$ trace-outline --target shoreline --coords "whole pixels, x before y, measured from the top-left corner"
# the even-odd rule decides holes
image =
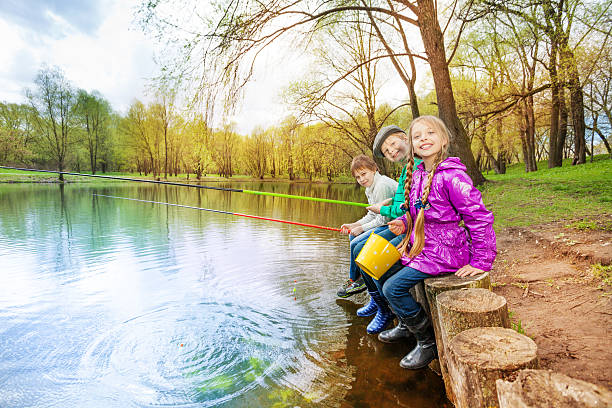
[[[227,179],[221,177],[196,179],[190,179],[175,177],[166,179],[149,177],[148,178],[139,176],[139,180],[148,181],[179,182],[187,184],[208,183],[235,183],[239,182],[256,183],[271,183],[276,182],[294,184],[339,184],[344,185],[357,184],[353,181],[345,181],[341,180],[333,181],[299,179],[291,180],[287,179],[271,178],[261,179],[248,177]],[[86,176],[67,175],[65,180],[62,182],[56,177],[50,177],[31,175],[19,175],[15,173],[0,173],[0,183],[11,184],[15,184],[22,183],[26,184],[31,183],[37,183],[46,184],[50,183],[61,184],[70,184],[83,182],[88,183],[93,182],[88,180]],[[106,181],[139,181],[135,180],[105,179]],[[12,176],[17,176],[17,178],[3,177],[10,174]],[[110,176],[113,177],[129,177],[127,176]]]

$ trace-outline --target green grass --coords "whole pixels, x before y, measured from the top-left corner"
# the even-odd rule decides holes
[[[564,220],[567,228],[612,230],[612,162],[607,155],[595,156],[594,162],[578,166],[571,166],[571,160],[564,161],[563,167],[548,169],[546,162],[538,162],[538,172],[525,173],[523,163],[509,166],[505,175],[486,174],[488,181],[481,189],[486,206],[494,212],[496,229],[514,226],[527,226]]]
[[[596,278],[600,280],[603,285],[612,286],[612,265],[604,266],[600,264],[593,264],[592,267],[592,273]]]
[[[514,312],[510,311],[509,312],[509,316],[511,328],[520,334],[526,335],[525,331],[522,325],[522,323],[520,319],[516,319],[515,316]]]

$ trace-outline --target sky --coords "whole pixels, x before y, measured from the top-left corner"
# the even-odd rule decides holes
[[[0,47],[3,62],[0,66],[0,100],[17,103],[25,102],[24,89],[34,87],[34,78],[43,64],[60,67],[68,80],[78,87],[89,91],[98,90],[108,99],[117,111],[126,111],[133,99],[143,97],[146,81],[157,73],[157,68],[153,60],[154,44],[146,39],[137,26],[132,24],[134,1],[99,0],[95,1],[61,0],[1,0],[0,5],[0,36],[3,40]]]
[[[125,114],[135,98],[148,103],[152,98],[147,93],[148,84],[160,72],[155,62],[155,52],[161,50],[155,40],[147,37],[135,22],[134,15],[140,0],[0,0],[0,52],[3,62],[0,66],[0,101],[15,103],[26,103],[25,88],[34,88],[34,79],[43,65],[58,66],[73,85],[88,91],[98,90],[120,114]],[[296,53],[266,52],[258,61],[253,81],[246,88],[243,100],[237,112],[231,117],[240,133],[248,134],[257,126],[267,127],[281,122],[290,112],[280,99],[280,91],[294,80],[301,78],[309,69],[307,61]],[[405,95],[392,95],[399,88],[391,86],[391,93],[384,98],[392,101],[401,99]]]
[[[147,94],[148,84],[160,72],[154,60],[155,52],[159,49],[155,40],[147,38],[135,21],[134,14],[140,0],[1,0],[0,5],[0,53],[4,62],[0,66],[0,101],[15,103],[26,103],[25,88],[34,88],[34,79],[43,65],[58,66],[72,84],[89,92],[96,90],[109,100],[114,109],[124,115],[135,98],[146,102],[152,98]],[[299,74],[299,69],[286,69],[289,62],[279,58],[274,61],[263,61],[261,65],[271,65],[276,69],[259,69],[245,93],[245,99],[232,119],[236,122],[238,131],[248,133],[256,126],[269,126],[280,121],[287,113],[279,98],[280,87],[291,80],[288,73]]]

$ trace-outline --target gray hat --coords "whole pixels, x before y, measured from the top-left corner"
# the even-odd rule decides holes
[[[390,125],[384,127],[380,129],[376,136],[373,144],[373,148],[372,148],[374,156],[380,158],[384,157],[384,156],[381,150],[382,145],[387,138],[392,134],[400,132],[405,134],[405,131],[395,125]]]

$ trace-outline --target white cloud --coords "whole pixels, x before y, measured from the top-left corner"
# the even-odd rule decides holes
[[[43,63],[52,66],[57,65],[64,71],[67,78],[76,86],[90,91],[98,90],[109,100],[116,110],[125,111],[134,98],[143,98],[148,78],[155,76],[157,72],[153,59],[154,41],[149,41],[133,23],[133,7],[137,4],[137,0],[127,1],[114,0],[102,4],[98,26],[87,30],[83,28],[83,21],[69,20],[70,15],[60,15],[54,10],[45,10],[45,23],[40,27],[22,25],[20,18],[11,18],[5,14],[0,16],[0,37],[4,39],[1,52],[5,63],[0,68],[0,100],[19,103],[26,101],[22,90],[26,87],[32,87],[36,73]]]

